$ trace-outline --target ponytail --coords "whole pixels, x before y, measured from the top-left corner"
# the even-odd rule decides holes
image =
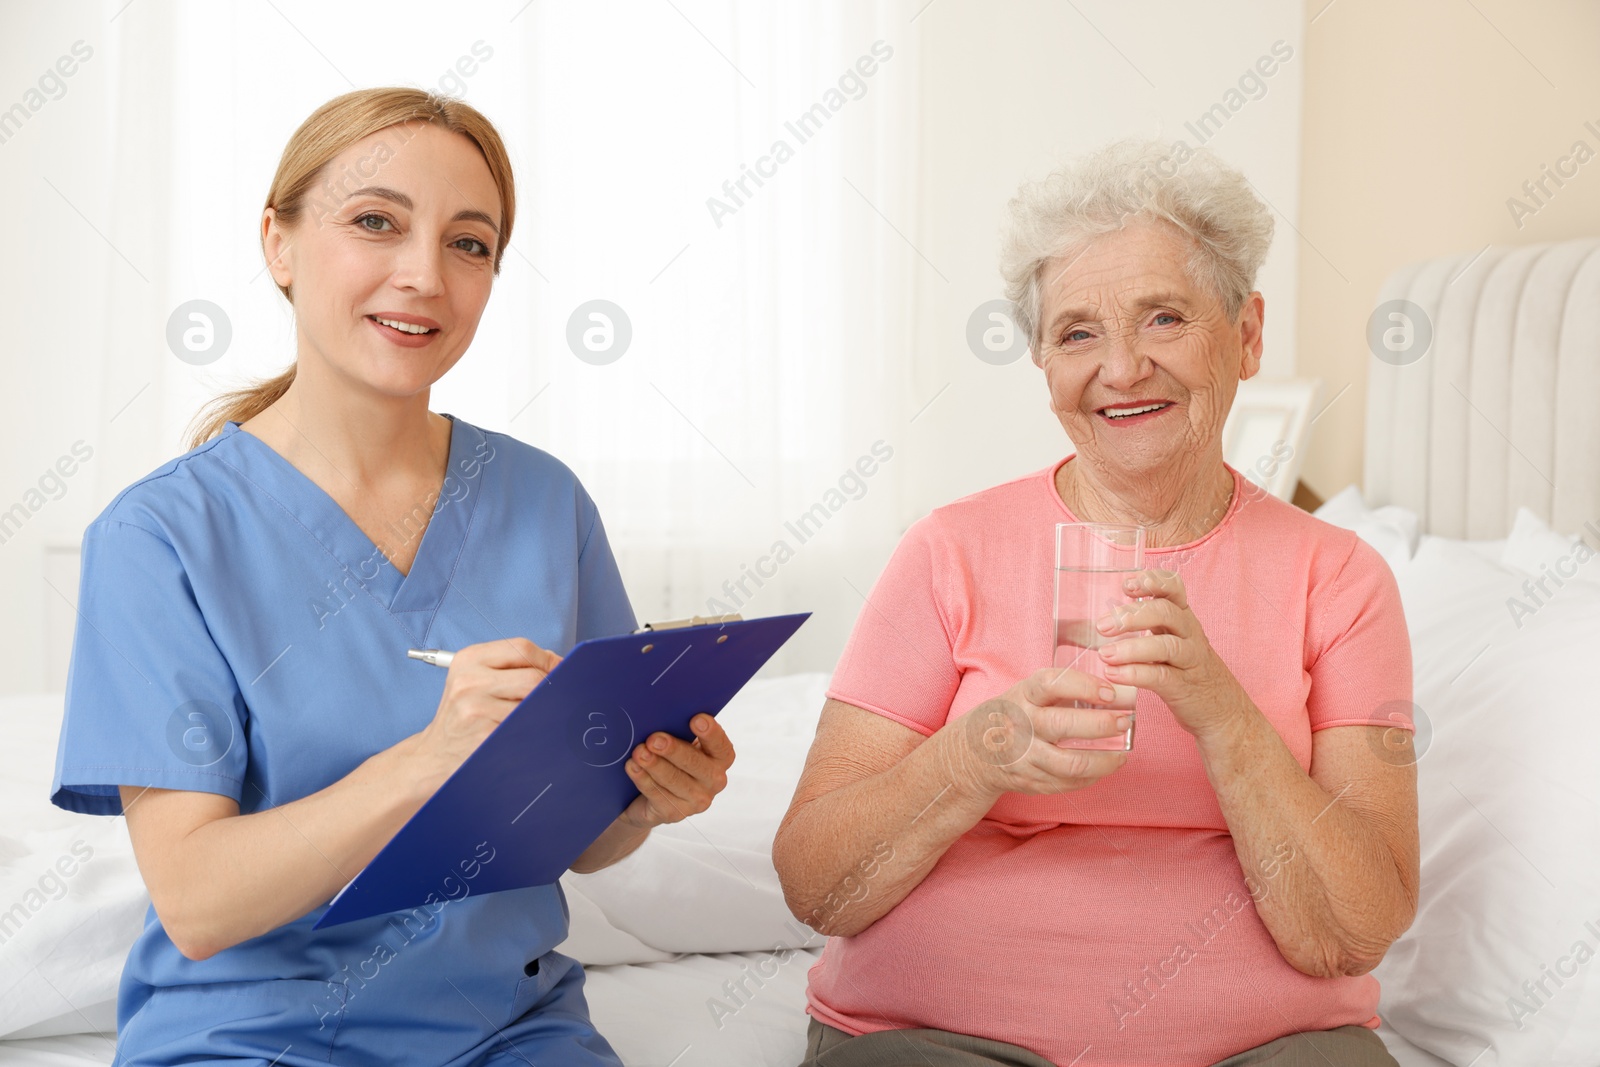
[[[275,376],[218,396],[203,407],[193,420],[199,427],[192,432],[188,446],[191,450],[222,432],[229,421],[242,423],[262,412],[285,394],[296,376],[296,366],[292,363],[286,370]]]

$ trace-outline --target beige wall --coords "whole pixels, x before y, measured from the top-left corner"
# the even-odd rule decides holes
[[[905,430],[905,523],[959,497],[1042,468],[1073,449],[1048,405],[1042,374],[1026,356],[1001,367],[982,362],[968,346],[966,332],[973,310],[1002,294],[996,248],[1006,203],[1023,180],[1040,178],[1064,160],[1121,137],[1142,136],[1198,144],[1188,124],[1234,89],[1243,73],[1281,41],[1294,52],[1267,81],[1265,94],[1249,101],[1205,145],[1245,172],[1276,211],[1277,235],[1258,282],[1268,301],[1263,374],[1293,375],[1298,266],[1309,253],[1293,239],[1298,211],[1302,58],[1300,0],[1207,0],[1205,4],[1101,2],[938,0],[916,18],[921,58],[918,211],[910,236],[919,253],[915,315],[915,359],[909,411],[927,406]],[[900,225],[897,204],[883,210]]]
[[[1316,424],[1302,479],[1324,498],[1361,478],[1366,369],[1365,326],[1384,278],[1407,262],[1453,253],[1473,253],[1488,244],[1522,244],[1600,234],[1600,138],[1585,122],[1600,130],[1600,4],[1537,0],[1307,0],[1305,14],[1297,371],[1324,379],[1324,398],[1352,386]],[[1527,198],[1520,187],[1569,154],[1580,139],[1596,154],[1571,178],[1518,226],[1507,206],[1508,197]]]

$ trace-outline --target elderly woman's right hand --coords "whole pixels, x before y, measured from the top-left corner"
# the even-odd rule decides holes
[[[1127,752],[1063,747],[1057,741],[1113,737],[1125,731],[1131,722],[1129,710],[1072,707],[1074,700],[1109,705],[1116,699],[1109,683],[1071,668],[1047,668],[1034,672],[1000,696],[977,705],[953,723],[955,760],[952,776],[974,794],[998,798],[1005,793],[1056,794],[1083,788],[1114,772],[1126,762]]]

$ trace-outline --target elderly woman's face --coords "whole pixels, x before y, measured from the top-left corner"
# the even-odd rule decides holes
[[[291,283],[302,351],[309,346],[344,379],[388,396],[408,396],[425,389],[449,370],[469,346],[491,291],[500,212],[496,185],[481,154],[469,139],[424,122],[384,129],[349,147],[328,165],[321,177],[335,186],[330,193],[319,179],[296,226],[286,232],[269,211],[266,234],[268,258],[279,281]],[[377,321],[396,316],[418,319],[433,332],[415,335]]]
[[[1048,379],[1051,406],[1079,453],[1096,465],[1132,476],[1157,473],[1185,454],[1204,458],[1216,444],[1239,381],[1258,371],[1261,346],[1262,298],[1255,292],[1246,300],[1236,322],[1230,322],[1218,296],[1189,278],[1184,267],[1193,245],[1180,232],[1164,224],[1138,224],[1094,240],[1087,247],[1046,265],[1040,341],[1035,359]]]

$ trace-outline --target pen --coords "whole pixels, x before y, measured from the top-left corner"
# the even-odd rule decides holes
[[[743,620],[738,613],[731,613],[706,617],[692,616],[687,619],[653,623],[647,623],[640,629],[633,632],[637,634],[668,629],[694,626],[715,625]],[[448,668],[451,664],[455,652],[441,649],[407,649],[407,656],[439,667]]]

